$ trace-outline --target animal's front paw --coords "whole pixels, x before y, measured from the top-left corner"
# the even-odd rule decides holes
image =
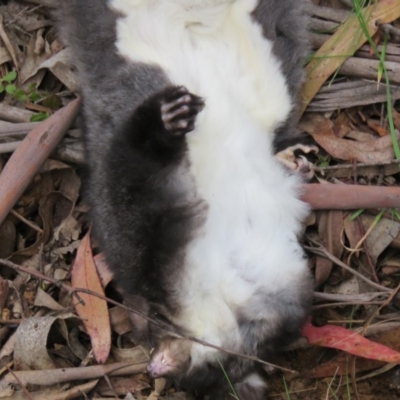
[[[313,168],[313,164],[303,155],[297,155],[298,152],[305,154],[316,153],[318,152],[318,148],[312,145],[308,146],[302,144],[299,144],[289,147],[282,151],[276,154],[277,159],[287,168],[290,170],[301,174],[305,180],[309,180],[313,177],[314,173]]]
[[[171,135],[176,136],[183,135],[193,130],[195,121],[197,115],[204,107],[204,102],[202,98],[191,93],[185,88],[185,87],[182,86],[178,87],[167,88],[161,101],[161,117],[165,128]]]

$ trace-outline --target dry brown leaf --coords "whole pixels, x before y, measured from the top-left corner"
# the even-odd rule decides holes
[[[0,276],[0,316],[2,313],[2,311],[6,303],[8,297],[9,289],[9,284],[8,280],[4,279]]]
[[[335,120],[334,122],[333,129],[336,136],[342,138],[346,136],[351,131],[352,127],[351,120],[347,112],[343,112],[339,114],[339,115]]]
[[[13,252],[15,248],[16,241],[17,235],[16,229],[14,224],[9,217],[0,225],[0,258],[8,258]]]
[[[160,398],[161,393],[165,390],[166,384],[167,383],[165,378],[159,378],[154,380],[154,389],[148,397],[147,400],[159,400]]]
[[[382,265],[381,263],[381,268],[382,272],[386,275],[392,275],[400,273],[400,258],[396,258],[394,257],[383,261]]]
[[[63,247],[67,247],[70,243],[78,240],[81,232],[81,224],[71,215],[70,215],[61,222],[61,223],[54,231],[54,237],[56,241],[60,243]]]
[[[148,350],[141,346],[137,346],[132,348],[118,348],[113,346],[111,350],[113,356],[116,362],[130,362],[133,364],[148,363],[150,359],[150,355]]]
[[[138,379],[134,377],[118,377],[114,378],[110,377],[109,380],[111,384],[111,389],[109,384],[105,380],[101,380],[96,387],[96,391],[100,396],[114,398],[115,393],[120,396],[126,395],[128,393],[136,393],[146,389],[150,389],[151,388],[150,384],[142,380]]]
[[[394,108],[392,108],[392,111],[393,119],[396,129],[400,130],[400,113]]]
[[[14,351],[14,359],[16,370],[23,370],[30,369],[39,370],[56,368],[56,366],[49,355],[46,347],[49,333],[55,321],[59,319],[75,318],[72,314],[68,313],[55,316],[34,317],[23,320],[16,331],[16,339]]]
[[[58,190],[65,196],[75,203],[78,199],[80,194],[81,182],[81,178],[77,174],[75,170],[71,168],[59,168],[53,171],[54,176],[55,174],[55,179],[59,180],[60,184]]]
[[[325,293],[329,293],[345,295],[356,295],[360,294],[360,289],[359,278],[354,276],[352,276],[348,279],[346,279],[342,281],[338,284],[334,284],[333,286],[329,285],[328,284],[324,286],[324,291]]]
[[[39,216],[42,218],[43,230],[42,234],[38,235],[36,242],[32,245],[16,252],[11,256],[11,260],[16,263],[19,264],[23,263],[27,259],[37,254],[41,246],[47,243],[51,236],[52,235],[55,223],[56,214],[58,214],[57,218],[61,223],[63,218],[69,215],[73,208],[73,203],[59,192],[51,192],[39,199]]]
[[[328,211],[321,214],[318,226],[318,231],[322,245],[332,254],[336,257],[340,259],[343,249],[340,239],[343,226],[343,218],[342,211]],[[318,286],[325,282],[328,278],[331,272],[333,266],[333,262],[323,257],[317,257],[315,274],[316,284]]]
[[[25,55],[23,63],[20,70],[18,78],[21,84],[25,84],[29,78],[33,78],[33,76],[37,74],[29,83],[34,83],[37,88],[44,78],[45,71],[41,71],[37,75],[38,68],[44,61],[51,56],[42,51],[35,52],[37,38],[37,34],[41,35],[38,30],[31,37],[29,42],[25,48],[26,55]]]
[[[28,32],[32,32],[44,27],[50,26],[51,22],[48,18],[44,18],[44,16],[40,13],[26,12],[25,4],[17,2],[12,2],[7,4],[7,11],[9,15],[6,14],[7,22],[11,21],[20,28]]]
[[[380,125],[379,122],[376,121],[372,119],[368,119],[367,122],[368,126],[372,129],[380,136],[384,136],[388,134],[388,130]]]
[[[380,254],[390,245],[393,240],[400,232],[400,223],[396,221],[386,218],[381,218],[377,223],[370,233],[366,239],[366,243],[368,250],[369,256],[372,257],[372,263],[375,265],[377,261]],[[367,231],[373,222],[375,218],[373,216],[365,215],[361,215],[361,220],[363,224],[365,231]]]
[[[130,318],[129,313],[126,309],[119,307],[114,307],[109,310],[110,314],[110,318],[113,331],[117,333],[118,335],[122,335],[132,331],[133,326]]]
[[[3,358],[9,356],[13,353],[16,341],[16,338],[17,336],[15,331],[7,340],[2,346],[0,350],[0,358]]]
[[[38,288],[35,299],[34,304],[35,306],[44,307],[45,307],[51,310],[58,311],[63,311],[66,309],[63,307],[58,303],[48,294],[40,288]]]
[[[49,59],[44,61],[37,69],[48,69],[67,87],[72,91],[78,93],[80,89],[79,81],[76,74],[73,70],[74,66],[74,60],[72,55],[70,49],[67,48],[62,50],[53,56]]]
[[[316,367],[302,374],[303,378],[312,379],[344,375],[348,373],[349,365],[349,355],[344,353],[340,353],[331,360]],[[366,371],[377,368],[385,364],[384,362],[380,361],[361,358],[357,358],[356,361],[355,368],[356,372],[361,372]]]
[[[337,137],[334,133],[333,128],[333,123],[328,119],[318,114],[306,116],[301,123],[302,129],[311,135],[318,144],[334,158],[349,161],[356,160],[362,163],[378,164],[387,162],[394,159],[394,152],[390,135],[386,135],[373,140],[360,142]],[[400,133],[397,138],[400,140]]]
[[[367,40],[361,29],[359,21],[356,15],[352,14],[324,44],[315,54],[312,60],[306,67],[307,77],[305,86],[303,88],[302,97],[303,101],[302,112],[307,106],[326,80],[342,65],[345,60],[354,54],[356,50],[362,46]],[[367,24],[367,28],[371,36],[375,34],[379,28],[379,24],[392,22],[400,17],[400,2],[397,0],[382,0],[378,3],[370,6],[363,9],[363,14]]]
[[[351,249],[355,249],[355,248],[363,236],[360,230],[358,219],[351,219],[349,214],[349,216],[345,219],[344,227],[345,233],[347,238],[349,242],[349,246]]]
[[[88,334],[90,336],[94,355],[96,359],[99,363],[103,363],[107,360],[111,346],[111,333],[110,320],[106,301],[92,295],[84,293],[79,293],[80,298],[84,301],[85,305],[76,302],[75,307],[78,314],[82,319]],[[104,292],[95,266],[91,249],[90,236],[88,232],[82,240],[71,273],[71,285],[76,288],[81,288],[88,289],[104,296]]]

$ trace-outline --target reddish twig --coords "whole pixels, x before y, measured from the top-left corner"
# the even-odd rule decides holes
[[[303,186],[303,192],[301,196],[302,200],[308,203],[315,210],[325,209],[348,210],[364,208],[400,208],[400,187],[387,187],[338,184],[307,184]]]
[[[76,117],[79,111],[80,99],[76,99],[70,103],[33,129],[25,138],[15,151],[5,166],[0,176],[0,224],[2,223],[16,202],[22,194],[42,165],[55,148],[72,122]]]

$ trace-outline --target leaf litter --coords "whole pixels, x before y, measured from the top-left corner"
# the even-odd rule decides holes
[[[71,100],[78,87],[70,54],[58,38],[45,7],[58,4],[52,0],[10,1],[0,6],[0,30],[4,48],[0,46],[0,78],[17,69],[17,78],[10,83],[23,92],[4,93],[0,107],[0,313],[0,396],[8,399],[70,399],[79,398],[172,399],[181,400],[194,398],[161,380],[152,380],[145,374],[149,353],[132,342],[129,332],[132,328],[127,309],[106,303],[105,295],[118,302],[122,300],[97,244],[90,243],[88,209],[81,196],[81,164],[83,159],[80,126],[75,121],[79,103]],[[399,293],[400,261],[400,218],[399,167],[391,136],[392,126],[398,141],[400,124],[400,92],[399,1],[365,2],[363,12],[368,32],[380,53],[385,53],[389,81],[385,81],[378,55],[360,26],[360,20],[344,0],[316,0],[310,5],[312,38],[315,53],[308,66],[309,77],[303,93],[304,112],[299,125],[321,148],[313,160],[315,176],[311,184],[305,186],[303,198],[313,207],[305,232],[304,243],[316,281],[313,320],[303,329],[303,338],[275,359],[275,363],[297,373],[276,371],[269,376],[269,398],[295,399],[397,399],[400,395],[400,297]],[[42,148],[44,132],[49,132]],[[46,119],[39,124],[29,121]]]

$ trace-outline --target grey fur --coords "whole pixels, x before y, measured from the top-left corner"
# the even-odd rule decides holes
[[[292,0],[288,1],[276,0],[268,0],[264,1],[260,1],[253,13],[254,19],[262,25],[264,34],[269,40],[273,41],[273,50],[277,57],[281,60],[282,70],[286,78],[290,93],[294,100],[294,107],[286,123],[276,132],[275,143],[276,151],[280,151],[286,147],[302,140],[298,134],[296,127],[299,117],[300,93],[305,77],[303,66],[310,51],[309,41],[308,26],[309,16],[306,10],[307,0]]]
[[[121,248],[131,248],[127,242],[124,246],[125,230],[134,230],[134,226],[124,228],[115,217],[115,210],[112,205],[112,198],[107,181],[109,177],[107,159],[110,146],[115,133],[125,124],[128,117],[134,109],[153,93],[168,85],[168,79],[160,68],[137,63],[127,62],[117,54],[115,43],[115,28],[116,16],[107,6],[107,0],[64,0],[55,14],[62,39],[71,49],[76,63],[81,84],[81,93],[83,100],[85,155],[88,167],[88,178],[86,182],[86,196],[91,206],[91,215],[94,225],[94,229],[102,247],[117,258],[122,269],[127,258],[134,259],[136,253],[120,254]]]

